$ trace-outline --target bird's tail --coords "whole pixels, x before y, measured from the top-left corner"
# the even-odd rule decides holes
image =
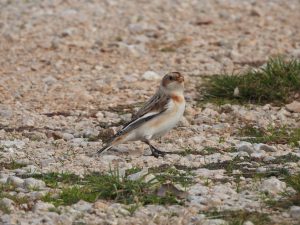
[[[120,144],[120,143],[124,142],[124,139],[121,135],[120,137],[118,137],[114,139],[105,145],[104,147],[97,151],[97,154],[101,154],[101,153],[110,149],[116,145]]]

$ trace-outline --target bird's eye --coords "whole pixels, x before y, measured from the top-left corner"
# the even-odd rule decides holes
[[[172,78],[170,75],[169,80],[173,80],[173,76]]]

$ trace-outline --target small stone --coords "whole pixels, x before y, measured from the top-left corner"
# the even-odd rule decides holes
[[[7,119],[11,118],[13,114],[12,112],[13,111],[9,109],[8,106],[4,107],[0,106],[0,116],[1,118],[5,118]]]
[[[33,174],[37,172],[38,170],[39,169],[35,166],[33,165],[27,165],[27,166],[23,168],[26,172],[26,174]]]
[[[94,203],[94,207],[96,210],[105,211],[108,207],[109,206],[105,203],[101,201],[98,201]]]
[[[59,48],[59,47],[61,43],[61,39],[57,37],[54,37],[51,41],[51,48],[55,49]]]
[[[256,7],[252,9],[250,13],[251,16],[255,16],[259,17],[263,16],[263,14],[260,8]]]
[[[291,50],[291,55],[296,58],[300,58],[300,48],[296,49]]]
[[[63,31],[61,35],[64,37],[68,36],[72,36],[75,32],[76,34],[77,29],[72,27],[68,27],[70,28],[67,28]]]
[[[225,220],[221,219],[209,219],[211,220],[207,220],[200,224],[207,225],[226,225],[228,224]]]
[[[183,116],[180,121],[179,120],[178,126],[183,127],[188,127],[190,125],[188,120]]]
[[[257,151],[253,153],[249,156],[251,156],[251,158],[261,159],[265,157],[266,156],[265,151],[259,150],[261,151]]]
[[[130,32],[135,34],[142,33],[142,31],[146,30],[145,29],[145,25],[137,23],[133,23],[135,24],[129,24],[128,29]]]
[[[210,116],[214,117],[219,116],[219,113],[216,111],[212,109],[207,107],[207,108],[204,109],[201,114],[203,115]]]
[[[249,153],[248,153],[244,151],[239,151],[241,152],[238,152],[237,156],[240,157],[250,157]]]
[[[291,217],[295,219],[300,220],[300,206],[292,206],[290,209],[290,213]]]
[[[104,118],[104,114],[100,111],[96,113],[96,116],[98,121],[102,121]]]
[[[82,131],[82,133],[83,137],[86,138],[94,138],[98,137],[99,133],[99,131],[95,129],[89,128],[88,128]]]
[[[33,117],[27,116],[25,116],[22,121],[23,126],[33,127],[35,125],[35,121]]]
[[[128,179],[134,181],[139,179],[147,175],[148,173],[148,168],[144,168],[144,169],[136,173],[132,174],[127,177]]]
[[[24,181],[24,180],[18,177],[14,176],[9,176],[7,179],[7,184],[12,185],[15,187],[23,187]]]
[[[160,80],[161,78],[161,76],[155,72],[153,71],[146,71],[142,76],[143,79],[146,80],[152,81],[153,80]]]
[[[83,212],[86,212],[92,209],[92,204],[82,200],[81,200],[72,206],[75,210]]]
[[[155,175],[151,174],[149,174],[144,177],[144,181],[147,183],[152,182],[150,183],[155,183],[159,181],[157,180]]]
[[[63,133],[62,136],[63,139],[67,141],[73,139],[74,137],[72,134],[68,133]]]
[[[39,201],[33,206],[33,210],[34,212],[41,211],[49,211],[50,208],[54,208],[54,205],[50,203]]]
[[[0,178],[0,184],[6,184],[7,180],[7,178]]]
[[[30,191],[32,192],[28,193],[28,196],[32,201],[39,200],[43,197],[49,192],[45,190],[43,191]]]
[[[293,103],[288,104],[285,106],[288,111],[293,112],[300,113],[300,102],[296,101],[291,102]]]
[[[23,169],[19,169],[21,168],[13,170],[15,174],[20,176],[21,175],[27,174],[25,173],[27,172]]]
[[[279,194],[279,193],[284,191],[286,187],[286,183],[281,181],[274,177],[272,177],[268,179],[263,181],[261,185],[261,190],[273,195]]]
[[[55,77],[51,76],[47,76],[47,77],[43,79],[43,81],[46,85],[50,86],[57,82],[57,79]]]
[[[264,162],[268,162],[272,161],[276,159],[276,157],[272,156],[266,156],[263,160]]]
[[[234,90],[233,96],[238,97],[240,93],[239,88],[237,86]]]
[[[242,224],[245,225],[255,225],[250,221],[246,221]]]
[[[270,146],[266,144],[258,143],[260,144],[254,144],[254,148],[257,150],[262,150],[268,152],[276,152],[276,148],[272,146]]]
[[[244,119],[250,121],[256,121],[258,117],[257,116],[256,114],[251,111],[247,112],[244,114]]]
[[[195,144],[199,144],[203,143],[206,139],[205,137],[199,136],[196,136],[189,138],[188,142],[191,143]]]
[[[237,150],[240,152],[248,152],[246,153],[251,154],[255,152],[255,150],[252,144],[248,142],[241,142],[241,143],[237,145]]]
[[[35,179],[36,178],[28,178],[26,179],[25,180],[24,185],[26,189],[30,190],[33,189],[41,189],[46,187],[44,186],[46,186],[44,181]]]
[[[263,167],[258,167],[256,170],[256,172],[261,173],[265,173],[267,170],[267,168]]]
[[[9,141],[0,141],[0,146],[3,146],[5,148],[14,148],[21,149],[25,146],[25,142],[18,140],[11,141],[7,140]]]
[[[56,162],[53,158],[49,158],[47,159],[43,159],[40,161],[40,165],[43,167],[46,167],[50,165],[51,164],[55,163]]]

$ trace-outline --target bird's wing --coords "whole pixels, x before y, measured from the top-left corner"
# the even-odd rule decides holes
[[[170,98],[163,94],[161,94],[157,93],[157,94],[147,101],[144,105],[137,113],[133,115],[132,120],[123,126],[123,128],[119,131],[117,133],[113,138],[113,139],[121,135],[129,132],[140,126],[146,122],[150,120],[164,112],[167,108],[167,106],[170,100]]]
[[[132,120],[138,119],[146,114],[153,112],[158,112],[158,113],[166,108],[170,98],[167,96],[162,92],[159,91],[153,96],[132,116]]]

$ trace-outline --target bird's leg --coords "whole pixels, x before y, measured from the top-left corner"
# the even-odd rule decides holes
[[[160,150],[154,147],[154,146],[149,143],[151,142],[147,140],[143,142],[146,143],[148,146],[149,144],[150,149],[152,154],[151,155],[157,158],[160,156],[162,157],[166,155],[168,153],[166,152],[160,151]]]

